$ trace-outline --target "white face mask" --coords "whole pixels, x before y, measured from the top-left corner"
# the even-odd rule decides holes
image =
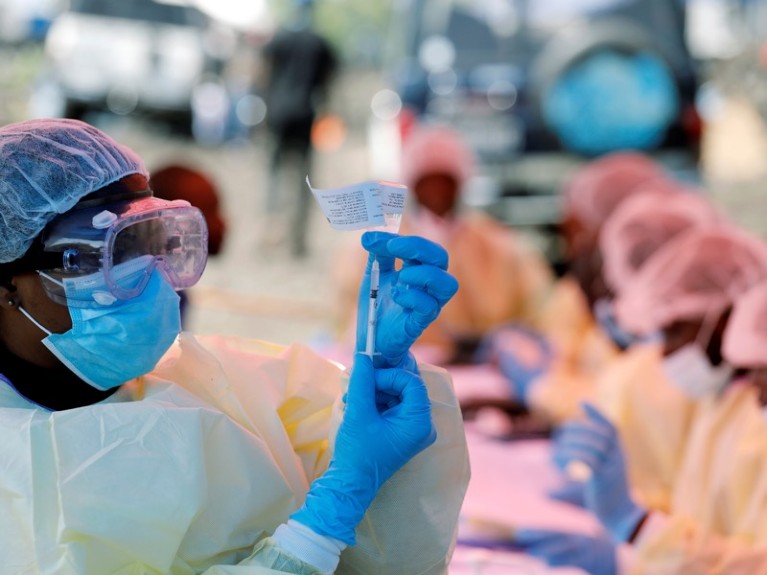
[[[719,393],[732,378],[733,368],[724,362],[715,367],[711,364],[702,347],[696,343],[691,343],[686,345],[664,358],[663,363],[663,370],[668,379],[687,395],[695,399],[701,398],[707,395]]]

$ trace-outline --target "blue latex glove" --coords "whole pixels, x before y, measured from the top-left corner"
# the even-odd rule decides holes
[[[530,388],[532,383],[549,369],[554,357],[553,349],[547,339],[541,334],[527,327],[511,324],[495,330],[485,337],[478,350],[475,358],[478,362],[496,365],[512,386],[514,398],[526,404]]]
[[[431,415],[431,407],[426,388],[419,374],[401,369],[384,369],[374,370],[371,358],[364,354],[356,353],[347,393],[344,416],[335,440],[335,450],[327,471],[312,483],[304,504],[292,517],[321,535],[332,537],[350,545],[355,543],[355,530],[382,484],[408,461],[435,441],[436,434]]]
[[[518,529],[515,535],[515,542],[526,552],[545,561],[549,566],[556,567],[572,566],[582,569],[592,575],[617,575],[616,549],[614,544],[606,537],[584,535],[572,533],[532,529]]]
[[[584,500],[587,508],[592,511],[615,540],[619,542],[627,541],[646,512],[643,508],[636,504],[631,497],[626,472],[626,466],[618,432],[612,423],[592,405],[587,403],[582,406],[587,419],[571,421],[560,427],[553,438],[554,462],[564,470],[572,462],[581,462],[590,468],[591,476],[584,484]]]
[[[458,281],[446,271],[448,266],[448,254],[440,245],[417,236],[401,236],[385,232],[365,232],[362,237],[362,245],[370,254],[359,292],[356,349],[364,352],[366,342],[370,273],[374,256],[378,260],[380,271],[380,285],[378,295],[378,320],[375,345],[375,351],[381,354],[375,367],[403,367],[413,370],[414,361],[409,356],[410,347],[427,327],[436,319],[442,308],[458,290]],[[395,259],[402,259],[401,270],[395,270]]]
[[[548,492],[548,497],[554,500],[558,501],[579,507],[585,507],[585,486],[583,482],[579,481],[567,480],[560,486]]]

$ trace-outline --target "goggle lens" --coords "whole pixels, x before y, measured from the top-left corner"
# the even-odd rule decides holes
[[[152,256],[153,264],[158,266],[175,289],[182,289],[190,287],[198,281],[204,269],[207,258],[207,229],[202,215],[196,209],[180,210],[173,210],[172,218],[167,212],[160,218],[130,222],[116,230],[111,239],[111,261],[105,267],[108,282],[127,297],[135,297],[136,287],[128,284],[118,275],[111,272],[114,268],[137,258]]]
[[[148,197],[107,207],[95,217],[90,213],[82,211],[56,221],[43,241],[45,252],[61,255],[58,266],[52,269],[38,268],[47,295],[59,303],[76,307],[86,307],[112,301],[130,299],[139,295],[145,287],[153,270],[157,267],[175,290],[189,288],[197,282],[204,270],[207,259],[208,231],[202,212],[185,202],[171,202]],[[106,214],[112,218],[102,229],[89,224]]]

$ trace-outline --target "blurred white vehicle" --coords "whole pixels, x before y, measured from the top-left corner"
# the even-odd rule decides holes
[[[191,130],[196,115],[195,102],[202,100],[209,106],[221,105],[223,110],[206,109],[205,114],[226,114],[226,95],[222,93],[219,98],[211,97],[211,90],[225,91],[219,80],[221,64],[226,57],[227,38],[222,41],[222,29],[214,25],[204,13],[191,6],[147,0],[71,0],[69,8],[52,23],[45,41],[45,51],[49,66],[49,77],[45,84],[48,94],[56,94],[60,109],[58,115],[77,118],[92,110],[104,110],[123,115],[138,112],[158,113],[180,122]]]
[[[43,39],[52,20],[62,9],[63,0],[0,0],[0,44],[17,45],[29,42],[38,42]]]

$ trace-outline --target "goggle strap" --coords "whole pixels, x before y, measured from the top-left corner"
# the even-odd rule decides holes
[[[37,272],[40,276],[53,283],[63,288],[64,288],[64,286],[63,282],[60,282],[44,272],[39,270],[37,270]]]
[[[43,251],[43,247],[38,238],[24,255],[20,258],[11,262],[0,264],[0,275],[9,278],[19,274],[38,270],[39,269],[54,269],[63,267],[63,252],[59,251],[53,252],[49,252]]]

